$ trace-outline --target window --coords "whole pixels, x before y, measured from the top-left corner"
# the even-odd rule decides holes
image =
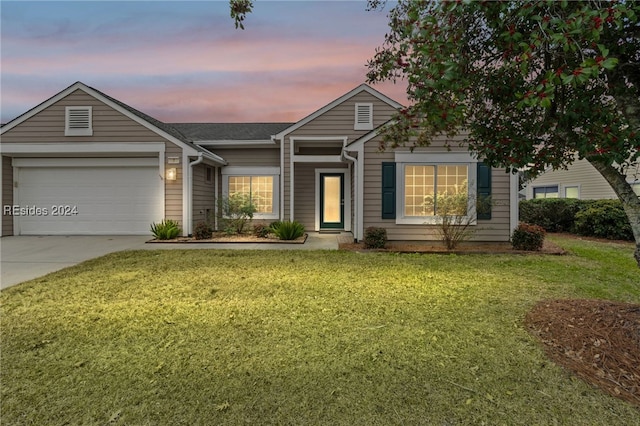
[[[533,187],[533,198],[558,198],[559,196],[558,186],[554,184],[553,186],[549,186]]]
[[[404,217],[421,217],[447,214],[466,215],[468,206],[468,165],[405,165],[404,182]]]
[[[230,176],[228,182],[229,196],[238,195],[247,195],[256,208],[256,213],[272,214],[274,209],[273,202],[273,176]]]
[[[206,174],[205,176],[206,182],[211,183],[213,180],[213,168],[211,167],[206,167]]]
[[[634,182],[636,183],[631,183],[631,186],[635,193],[639,196],[640,196],[640,182]]]
[[[564,191],[565,192],[564,197],[567,198],[579,199],[579,194],[580,194],[579,190],[579,186],[565,186]]]
[[[355,119],[354,130],[373,130],[373,103],[355,103]]]
[[[463,216],[472,220],[474,226],[477,219],[488,220],[492,218],[489,207],[484,217],[478,216],[475,204],[478,196],[491,197],[491,190],[490,169],[467,152],[395,152],[395,162],[382,162],[382,219],[395,219],[395,224],[438,224],[444,215]],[[395,201],[395,206],[390,204]]]
[[[252,203],[257,208],[253,218],[264,219],[277,219],[279,216],[279,198],[278,194],[279,182],[279,168],[259,167],[227,167],[222,169],[223,181],[223,192],[224,196],[229,196],[240,195],[248,197]]]
[[[93,132],[92,127],[92,107],[65,107],[65,136],[92,136]]]

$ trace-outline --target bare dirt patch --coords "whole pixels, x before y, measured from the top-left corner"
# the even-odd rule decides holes
[[[529,331],[541,341],[548,356],[558,364],[571,371],[589,383],[616,397],[626,400],[640,408],[640,305],[599,300],[549,300],[539,302],[528,314],[525,321]]]

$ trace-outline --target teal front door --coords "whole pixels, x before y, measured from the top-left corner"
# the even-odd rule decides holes
[[[344,174],[338,173],[320,173],[320,229],[344,229]]]

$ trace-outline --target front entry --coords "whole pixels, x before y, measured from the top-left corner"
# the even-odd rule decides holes
[[[344,212],[345,208],[344,185],[344,173],[320,173],[320,229],[344,229]]]

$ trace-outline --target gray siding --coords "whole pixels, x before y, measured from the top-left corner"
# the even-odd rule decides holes
[[[247,166],[276,167],[280,167],[280,153],[279,144],[272,147],[266,148],[246,147],[248,148],[224,148],[206,147],[210,150],[227,161],[228,166]]]
[[[289,220],[290,204],[291,200],[290,191],[291,174],[289,170],[291,157],[291,150],[290,143],[292,137],[347,137],[347,145],[370,131],[354,131],[355,117],[355,103],[373,103],[373,122],[374,128],[388,121],[396,111],[393,107],[366,92],[360,92],[302,126],[289,134],[285,135],[284,142],[284,168],[281,177],[284,183],[284,218]],[[296,190],[295,213],[298,217],[298,195]],[[332,167],[340,167],[336,162]],[[296,188],[298,185],[296,175]],[[322,152],[321,148],[317,153]],[[306,218],[309,213],[305,213]]]
[[[177,168],[178,176],[177,181],[165,182],[165,218],[177,220],[182,224],[182,166],[182,148],[164,139],[152,131],[81,90],[77,90],[11,129],[2,134],[2,144],[21,143],[105,143],[143,143],[148,142],[165,143],[165,157],[174,156],[180,157],[180,164],[173,166]],[[65,109],[69,106],[92,106],[93,136],[76,136],[70,137],[64,135],[65,123]]]
[[[580,199],[616,199],[618,198],[610,185],[594,167],[586,160],[577,160],[566,170],[552,170],[541,175],[528,184],[526,190],[526,199],[533,199],[533,188],[541,186],[552,186],[557,185],[559,190],[559,197],[564,198],[565,194],[564,189],[569,186],[579,186]],[[635,174],[635,170],[630,170],[627,176],[627,180],[631,182],[636,181],[640,181],[640,176]]]
[[[2,192],[1,201],[3,207],[13,205],[13,170],[10,157],[2,156],[2,183],[1,188]],[[13,235],[13,216],[4,214],[4,211],[2,214],[2,236],[8,236]]]
[[[333,169],[346,168],[346,164],[328,163],[296,163],[295,168],[294,203],[294,219],[304,225],[306,230],[315,230],[316,204],[316,181],[315,179],[316,169]],[[344,190],[350,190],[348,187]]]
[[[375,138],[365,144],[364,173],[364,229],[370,226],[386,228],[390,240],[406,241],[417,240],[438,240],[437,226],[396,224],[394,219],[381,219],[382,199],[381,177],[382,162],[394,162],[394,150],[388,150],[382,153],[378,152],[378,139]],[[501,169],[492,169],[492,219],[479,221],[477,225],[473,227],[475,231],[471,241],[508,241],[510,236],[510,201],[509,196],[510,176]],[[430,150],[442,152],[443,141],[437,141],[429,148],[417,148],[415,152],[424,152]],[[456,146],[451,150],[460,151],[466,148]]]
[[[192,209],[193,213],[192,217],[194,229],[196,224],[201,221],[209,221],[213,223],[213,217],[215,205],[215,176],[216,170],[213,166],[209,166],[204,164],[199,164],[193,168],[192,182],[193,202]],[[207,182],[207,168],[211,168],[211,180]]]

